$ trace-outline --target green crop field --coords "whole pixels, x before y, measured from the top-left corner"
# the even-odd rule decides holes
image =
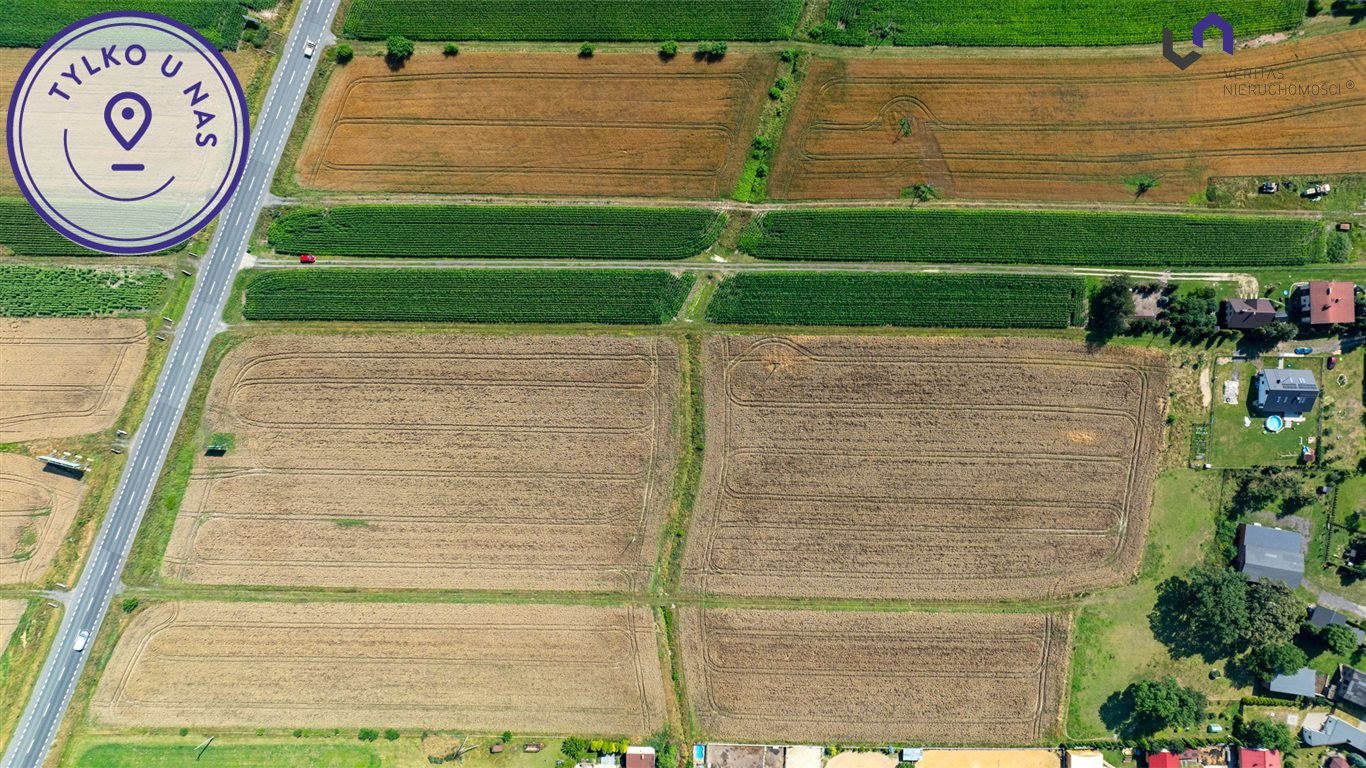
[[[169,280],[166,274],[158,270],[130,268],[50,268],[0,264],[0,316],[20,317],[41,316],[86,316],[143,312],[160,305]]]
[[[288,209],[269,226],[269,242],[278,252],[366,256],[478,258],[672,259],[693,256],[715,242],[726,220],[722,214],[704,209],[547,206],[379,205],[353,205],[329,209],[309,208]]]
[[[202,739],[196,738],[177,745],[163,744],[100,744],[83,751],[75,765],[79,768],[170,768],[174,766],[192,766],[196,768],[241,768],[248,765],[263,768],[379,768],[381,761],[375,750],[367,745],[311,745],[301,744],[211,745],[197,757]]]
[[[897,45],[1030,46],[1099,46],[1161,42],[1163,27],[1172,28],[1175,38],[1189,41],[1193,24],[1215,11],[1231,22],[1239,38],[1292,28],[1300,23],[1307,7],[1304,0],[1066,0],[831,0],[826,19],[812,34],[818,41],[849,45],[883,44],[890,38]]]
[[[378,39],[397,34],[424,40],[559,40],[563,41],[664,40],[778,40],[792,36],[803,0],[353,0],[343,28],[346,35],[366,39]]]
[[[576,323],[659,324],[676,316],[695,279],[691,274],[677,277],[663,271],[559,269],[469,270],[323,268],[253,272],[245,281],[244,317],[251,320],[350,320],[497,323]]]
[[[1086,282],[1082,278],[1067,276],[940,274],[836,273],[809,272],[805,273],[742,273],[723,280],[707,308],[706,319],[720,324],[753,324],[863,326],[883,325],[938,327],[1025,328],[1065,328],[1079,323]]]
[[[1157,214],[1048,211],[923,209],[781,210],[764,215],[741,236],[740,248],[762,259],[810,261],[887,261],[1073,265],[1174,268],[1297,265],[1325,259],[1325,229],[1320,222],[1304,218],[1186,214]]]
[[[61,236],[39,217],[27,201],[22,198],[0,198],[0,246],[22,255],[101,255],[74,243]]]
[[[178,20],[200,32],[208,40],[221,49],[236,48],[244,26],[243,6],[259,6],[252,0],[5,0],[0,17],[0,47],[37,47],[66,26],[87,16],[113,10],[133,10],[158,13]]]

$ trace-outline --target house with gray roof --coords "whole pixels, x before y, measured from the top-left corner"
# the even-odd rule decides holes
[[[1268,298],[1233,298],[1225,301],[1221,307],[1220,320],[1224,328],[1236,330],[1248,330],[1262,327],[1275,321],[1288,319],[1286,313],[1278,309]]]
[[[1309,615],[1309,623],[1317,629],[1322,630],[1328,627],[1337,625],[1346,626],[1357,638],[1359,644],[1366,640],[1366,632],[1348,623],[1348,617],[1340,612],[1320,605],[1315,605]]]
[[[1265,579],[1294,588],[1299,586],[1303,579],[1304,569],[1303,538],[1298,532],[1255,524],[1242,524],[1238,526],[1237,541],[1237,556],[1234,562],[1235,568],[1251,581]]]
[[[1301,729],[1300,735],[1305,744],[1312,747],[1331,746],[1348,746],[1359,752],[1366,753],[1366,731],[1343,720],[1333,715],[1328,715],[1319,730],[1312,730],[1307,727]]]
[[[1360,707],[1366,708],[1366,673],[1346,665],[1339,665],[1336,685],[1330,689],[1330,698],[1336,701],[1350,703]]]
[[[1264,369],[1257,376],[1257,407],[1261,412],[1273,414],[1298,415],[1311,411],[1320,392],[1312,371],[1297,369]]]
[[[1305,667],[1293,673],[1280,675],[1271,680],[1268,685],[1268,690],[1279,695],[1313,699],[1320,695],[1321,687],[1317,673],[1311,668]]]

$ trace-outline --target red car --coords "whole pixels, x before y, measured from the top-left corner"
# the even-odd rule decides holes
[[[1337,363],[1337,360],[1336,356],[1330,356],[1327,360],[1327,367],[1330,371],[1335,368]]]
[[[301,254],[299,258],[300,263],[308,264],[312,264],[316,262],[316,257],[311,254]]]

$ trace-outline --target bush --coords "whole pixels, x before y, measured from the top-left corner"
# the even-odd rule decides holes
[[[1349,655],[1356,649],[1358,642],[1356,635],[1346,625],[1336,624],[1325,628],[1321,636],[1325,644],[1333,653],[1343,656]]]
[[[334,54],[336,61],[341,64],[345,64],[351,61],[354,56],[354,50],[349,44],[342,44],[336,47]]]
[[[1297,741],[1288,727],[1283,724],[1261,717],[1255,717],[1248,719],[1239,718],[1235,721],[1234,734],[1245,746],[1277,750],[1287,752],[1295,748]]]
[[[1090,327],[1098,337],[1107,338],[1123,333],[1127,328],[1135,310],[1130,278],[1123,275],[1114,275],[1106,278],[1092,298],[1090,316]]]
[[[678,51],[678,46],[677,42],[671,40],[663,43],[660,48],[660,54],[665,57],[672,57],[677,55]]]
[[[586,759],[590,751],[588,742],[582,738],[577,736],[569,736],[562,741],[560,750],[565,757],[575,762],[580,762]]]
[[[377,740],[379,736],[378,732],[373,729],[363,728],[358,731],[357,738],[362,741],[369,742],[373,742]]]
[[[712,60],[719,59],[725,56],[727,52],[728,46],[726,42],[721,41],[719,42],[702,42],[698,44],[697,51],[697,56]]]
[[[303,735],[303,729],[295,729],[292,734],[294,738],[301,738]]]
[[[188,735],[189,731],[188,727],[181,727],[179,730],[179,735],[184,736]]]
[[[447,43],[443,49],[443,55],[448,56],[454,56],[458,55],[460,51],[459,46],[453,43]]]
[[[793,49],[784,49],[780,54],[781,61],[788,63],[794,62],[797,56],[797,51]]]
[[[510,730],[505,730],[500,736],[500,741],[505,744],[510,743],[513,737]]]
[[[1144,680],[1131,684],[1123,694],[1132,702],[1134,726],[1141,732],[1152,733],[1169,728],[1189,728],[1197,724],[1207,704],[1204,695],[1197,691],[1181,686],[1174,677],[1168,676],[1159,680]]]
[[[386,44],[387,56],[393,60],[402,61],[408,59],[413,55],[415,48],[414,43],[406,37],[395,35],[387,38]]]
[[[595,45],[589,42],[584,42],[580,47],[578,53],[580,57],[588,58],[593,56],[595,52]]]
[[[130,614],[136,610],[139,606],[139,599],[135,597],[131,597],[125,598],[121,601],[121,609],[126,614]]]
[[[400,733],[397,729],[389,728],[384,731],[384,738],[389,741],[395,741],[400,738]]]
[[[1328,260],[1335,263],[1345,263],[1351,260],[1353,247],[1349,237],[1344,233],[1335,231],[1330,234],[1326,252]]]

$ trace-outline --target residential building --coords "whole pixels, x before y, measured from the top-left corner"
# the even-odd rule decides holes
[[[1268,690],[1276,694],[1310,699],[1315,698],[1319,695],[1322,689],[1316,672],[1311,668],[1305,667],[1293,673],[1277,676],[1268,683]]]
[[[625,759],[625,768],[655,768],[656,758],[656,753],[654,748],[649,746],[628,746]]]
[[[1179,756],[1173,753],[1166,751],[1160,751],[1162,752],[1152,753],[1147,756],[1147,768],[1181,768],[1181,762]]]
[[[1282,763],[1280,751],[1256,748],[1239,747],[1237,765],[1241,768],[1282,768]]]
[[[1339,665],[1336,684],[1330,689],[1331,697],[1334,701],[1346,702],[1361,707],[1366,707],[1366,673],[1346,665]]]
[[[1259,410],[1266,413],[1296,416],[1311,411],[1319,394],[1319,389],[1312,371],[1301,369],[1264,369],[1257,376],[1257,398],[1256,403]]]
[[[1311,325],[1348,324],[1355,321],[1355,286],[1353,282],[1339,281],[1311,281],[1301,295],[1301,307]]]
[[[1233,565],[1250,580],[1255,581],[1263,578],[1295,588],[1302,582],[1304,571],[1303,538],[1298,532],[1253,524],[1240,524],[1237,534],[1237,555]]]
[[[1285,312],[1279,312],[1269,299],[1261,298],[1235,298],[1224,301],[1219,314],[1221,325],[1225,328],[1235,330],[1249,330],[1259,328],[1286,317]]]
[[[1312,610],[1309,617],[1309,622],[1315,627],[1321,630],[1329,626],[1339,625],[1348,627],[1358,639],[1358,644],[1366,640],[1366,632],[1349,624],[1347,616],[1335,610],[1321,606],[1315,605]]]
[[[1360,752],[1366,753],[1366,732],[1361,729],[1334,715],[1329,715],[1319,730],[1312,730],[1306,727],[1301,729],[1300,735],[1302,740],[1311,747],[1328,746],[1348,746]]]

